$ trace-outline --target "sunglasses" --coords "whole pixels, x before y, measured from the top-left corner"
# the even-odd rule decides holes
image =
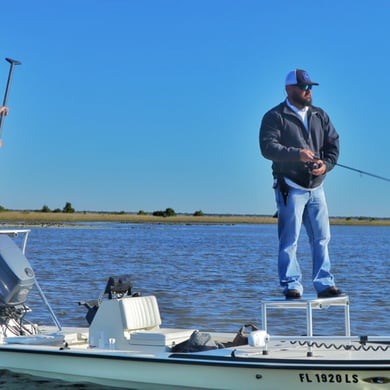
[[[312,85],[306,84],[296,84],[297,87],[303,91],[307,91],[312,89]]]

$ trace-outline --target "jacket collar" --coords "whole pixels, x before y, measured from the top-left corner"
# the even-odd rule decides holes
[[[297,115],[297,113],[291,108],[289,106],[287,102],[287,97],[286,99],[282,104],[282,110],[284,114],[292,114]],[[308,106],[307,114],[310,116],[318,113],[318,109],[314,106],[310,105],[312,106]]]

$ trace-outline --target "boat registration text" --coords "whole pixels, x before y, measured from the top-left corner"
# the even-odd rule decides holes
[[[299,378],[301,383],[327,383],[331,384],[348,383],[359,383],[358,374],[345,374],[323,373],[299,373]]]

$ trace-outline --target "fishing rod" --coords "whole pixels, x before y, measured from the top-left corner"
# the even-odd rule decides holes
[[[347,169],[360,173],[361,175],[365,175],[373,177],[379,179],[389,182],[390,182],[390,179],[385,177],[374,174],[364,171],[354,168],[347,166],[342,164],[336,163],[336,165],[341,167]]]
[[[2,105],[5,106],[7,105],[8,96],[12,78],[14,67],[21,64],[21,62],[10,58],[5,58],[6,61],[10,63],[10,67],[4,96]],[[3,115],[0,115],[0,148],[2,144],[2,130],[3,120],[5,115],[1,114]]]

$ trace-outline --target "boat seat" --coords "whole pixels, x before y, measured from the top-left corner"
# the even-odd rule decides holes
[[[145,345],[167,347],[177,344],[188,339],[194,330],[179,329],[159,328],[162,322],[158,305],[157,300],[155,296],[143,296],[139,297],[128,297],[113,299],[103,300],[100,305],[92,322],[89,329],[89,344],[93,346],[98,346],[105,349],[114,339],[116,349],[127,349],[132,345]]]
[[[125,330],[129,332],[142,329],[148,330],[158,328],[161,324],[161,319],[157,300],[155,296],[142,296],[138,297],[124,298],[119,300],[123,327]]]
[[[156,296],[145,296],[143,297],[136,297],[129,299],[121,299],[121,309],[122,319],[125,330],[128,334],[130,345],[167,346],[172,346],[188,339],[194,330],[166,328],[159,328],[162,323]]]

